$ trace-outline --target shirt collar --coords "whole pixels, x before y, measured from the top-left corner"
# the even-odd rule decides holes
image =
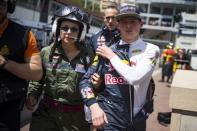
[[[142,42],[144,42],[140,39],[142,38],[138,38],[136,41],[129,43],[126,42],[122,40],[120,40],[119,45],[122,45],[129,44],[131,48],[132,47],[135,46],[141,43]]]

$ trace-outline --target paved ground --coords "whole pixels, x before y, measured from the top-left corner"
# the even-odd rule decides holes
[[[157,113],[160,112],[166,112],[171,111],[169,107],[169,98],[170,88],[170,84],[166,83],[162,83],[158,82],[160,80],[161,76],[159,69],[158,71],[154,72],[154,79],[156,83],[156,88],[154,97],[155,103],[154,107],[154,111],[150,116],[147,123],[147,131],[170,131],[170,129],[169,125],[162,125],[158,123],[157,118]],[[22,128],[21,127],[21,131],[29,131],[29,125],[27,125]]]

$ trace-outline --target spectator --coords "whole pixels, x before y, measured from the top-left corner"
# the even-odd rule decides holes
[[[7,13],[12,13],[14,12],[16,0],[1,0],[0,3],[0,131],[20,131],[20,112],[22,108],[26,95],[28,80],[40,80],[42,76],[42,70],[40,54],[37,48],[36,40],[32,32],[27,29],[21,25],[18,24],[12,21],[7,18]]]
[[[106,42],[106,43],[110,45],[110,44],[119,40],[120,39],[120,35],[119,30],[115,27],[117,26],[117,22],[115,18],[116,16],[117,14],[118,16],[119,11],[116,4],[113,2],[109,4],[105,10],[104,15],[104,21],[105,25],[106,26],[102,27],[101,31],[100,31],[96,34],[93,36],[92,37],[90,41],[90,44],[93,48],[95,52],[98,46],[97,41],[98,37],[103,36],[105,38]]]
[[[171,45],[167,45],[166,49],[163,51],[162,55],[163,59],[162,72],[162,80],[161,78],[160,82],[164,82],[165,81],[165,77],[167,77],[167,78],[166,82],[170,82],[170,79],[172,79],[173,71],[173,67],[174,57],[176,54],[177,53],[173,50]]]

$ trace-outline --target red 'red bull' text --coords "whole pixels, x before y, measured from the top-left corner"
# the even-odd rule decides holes
[[[108,84],[128,84],[123,77],[119,76],[120,77],[115,77],[114,75],[114,77],[110,74],[105,74],[105,82],[106,86]]]

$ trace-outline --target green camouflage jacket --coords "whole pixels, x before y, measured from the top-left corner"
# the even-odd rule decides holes
[[[83,76],[87,69],[91,63],[92,62],[93,54],[92,50],[87,47],[83,50],[71,61],[70,62],[64,53],[62,46],[60,45],[57,47],[51,61],[49,59],[49,55],[50,55],[53,44],[52,45],[47,47],[43,48],[41,52],[41,56],[42,60],[44,73],[43,78],[41,81],[31,81],[29,85],[28,94],[33,94],[37,99],[44,90],[44,95],[45,95],[53,99],[61,102],[67,104],[80,104],[82,103],[82,99],[79,90],[78,85],[82,76]]]

